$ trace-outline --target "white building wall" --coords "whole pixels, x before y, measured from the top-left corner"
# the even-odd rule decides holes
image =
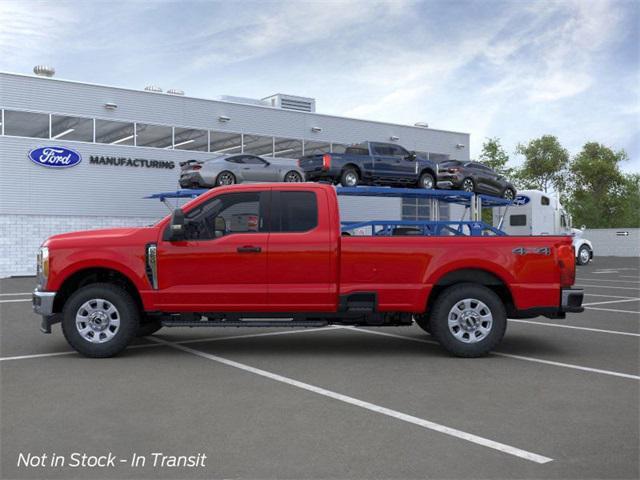
[[[619,228],[615,229],[586,229],[583,238],[591,241],[593,245],[595,257],[604,256],[635,257],[640,257],[640,229],[636,228]]]

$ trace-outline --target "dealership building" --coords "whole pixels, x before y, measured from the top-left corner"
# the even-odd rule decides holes
[[[135,90],[52,78],[52,69],[36,67],[38,75],[0,74],[0,277],[35,274],[35,251],[49,235],[70,231],[118,226],[139,226],[151,224],[169,212],[158,200],[144,199],[150,194],[178,189],[179,162],[192,159],[205,160],[218,154],[247,153],[270,157],[290,158],[293,165],[299,156],[316,153],[342,152],[347,145],[367,140],[396,143],[438,161],[449,158],[469,160],[469,134],[432,129],[423,124],[412,126],[361,120],[315,113],[315,99],[279,94],[262,99],[227,97],[208,99],[190,97],[178,90],[163,91],[156,87]],[[427,219],[430,214],[428,205],[415,199],[375,198],[355,197],[341,200],[341,215],[344,220],[389,219]],[[70,150],[76,153],[77,163],[67,168],[49,168],[31,160],[29,154],[36,149]],[[441,207],[440,218],[448,218],[448,208]]]

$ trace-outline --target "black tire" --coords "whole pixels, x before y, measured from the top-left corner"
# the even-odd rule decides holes
[[[577,253],[576,262],[577,265],[583,266],[588,264],[591,258],[591,252],[590,248],[586,245],[582,245],[579,249]],[[583,258],[583,254],[587,257],[587,258],[586,262]],[[585,250],[587,253],[587,255],[585,255]]]
[[[69,344],[78,352],[88,357],[98,358],[113,357],[126,348],[138,332],[140,316],[138,306],[130,294],[123,289],[115,285],[106,283],[95,283],[83,287],[78,290],[68,299],[63,308],[62,329],[64,335]],[[81,335],[76,325],[76,316],[82,306],[94,299],[102,299],[114,306],[119,318],[119,325],[112,338],[102,343],[93,343]]]
[[[418,183],[418,187],[424,189],[434,189],[436,188],[436,184],[434,176],[430,173],[426,172],[421,175]]]
[[[469,192],[475,192],[475,187],[476,189],[475,183],[472,178],[468,177],[462,181],[461,186],[461,190]]]
[[[502,197],[507,200],[511,200],[511,201],[515,199],[515,191],[511,188],[507,187],[504,191]]]
[[[445,350],[454,355],[468,358],[484,356],[496,347],[501,341],[505,334],[507,321],[504,304],[497,294],[485,286],[473,283],[462,283],[451,286],[440,294],[434,304],[430,318],[430,326],[432,334]],[[472,343],[468,343],[456,337],[449,326],[448,319],[451,311],[465,300],[471,300],[470,305],[474,305],[473,300],[477,300],[475,304],[483,312],[487,308],[492,317],[492,321],[488,328],[487,334],[478,330],[469,333],[457,326],[458,330],[462,335],[475,336],[481,333],[484,337]],[[478,302],[484,303],[484,307],[480,307]]]
[[[143,337],[148,336],[153,334],[162,328],[162,323],[158,320],[147,320],[140,323],[138,329],[136,333],[136,337]]]
[[[360,177],[356,169],[351,167],[346,167],[342,172],[340,179],[340,184],[344,187],[352,187],[357,186],[360,181]],[[353,182],[352,178],[355,178],[355,183]]]
[[[294,170],[287,172],[283,178],[284,182],[295,183],[302,182],[304,181],[302,175],[298,172]]]
[[[236,184],[237,180],[235,176],[232,172],[226,171],[224,171],[219,173],[217,177],[215,182],[216,186],[231,185]],[[228,178],[228,182],[227,184],[227,180]]]
[[[423,330],[429,334],[431,334],[431,331],[430,318],[428,315],[424,314],[420,314],[418,315],[414,315],[414,320],[419,327]]]

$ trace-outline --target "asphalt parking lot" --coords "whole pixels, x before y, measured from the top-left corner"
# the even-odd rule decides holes
[[[578,268],[577,285],[585,287],[587,311],[560,319],[510,320],[504,341],[496,353],[482,359],[459,359],[448,356],[417,327],[374,329],[327,328],[302,330],[214,329],[163,329],[151,338],[143,339],[115,359],[90,360],[70,351],[57,325],[50,336],[38,332],[39,318],[31,312],[30,295],[34,278],[0,280],[0,456],[2,478],[434,478],[635,478],[639,477],[640,426],[640,267],[638,259],[608,257]],[[70,456],[73,452],[101,455],[111,452],[119,459],[113,467],[18,467],[19,454]],[[205,466],[184,467],[152,466],[152,452],[173,455],[207,454]],[[131,465],[133,453],[146,458],[145,467]]]

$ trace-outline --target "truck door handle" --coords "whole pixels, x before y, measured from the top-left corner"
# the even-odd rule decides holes
[[[243,246],[237,248],[237,252],[240,253],[260,253],[261,251],[261,247],[255,246]]]

